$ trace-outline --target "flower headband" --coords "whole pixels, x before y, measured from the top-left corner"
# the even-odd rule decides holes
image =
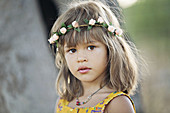
[[[59,31],[60,32],[54,32],[52,36],[51,36],[49,40],[48,38],[49,43],[52,44],[56,43],[56,47],[57,45],[57,41],[59,38],[61,36],[65,34],[71,30],[72,29],[73,29],[79,32],[81,31],[80,27],[88,26],[86,27],[88,27],[87,30],[93,29],[91,28],[95,26],[100,26],[106,28],[111,35],[113,34],[115,36],[120,36],[123,32],[121,29],[117,28],[115,28],[112,24],[111,22],[108,26],[105,22],[104,24],[104,21],[102,17],[99,17],[97,21],[93,19],[87,20],[88,19],[84,19],[84,22],[87,24],[79,25],[77,21],[73,21],[72,24],[71,24],[67,26],[66,26],[63,22],[61,27]]]

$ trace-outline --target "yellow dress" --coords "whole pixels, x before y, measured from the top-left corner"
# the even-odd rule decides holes
[[[113,92],[111,93],[103,100],[96,105],[97,106],[91,107],[76,108],[72,108],[68,106],[69,102],[67,100],[61,99],[59,101],[57,106],[56,113],[104,113],[105,108],[109,102],[115,98],[115,97],[123,95],[128,97],[131,101],[135,112],[136,113],[135,107],[133,102],[131,98],[126,94],[122,92]]]

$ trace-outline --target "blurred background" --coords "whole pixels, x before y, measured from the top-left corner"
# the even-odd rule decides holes
[[[66,9],[65,4],[70,2],[72,0],[0,0],[0,113],[53,113],[57,96],[55,89],[55,81],[58,71],[55,67],[53,54],[50,51],[47,40],[50,29],[60,13]],[[170,113],[170,90],[170,38],[170,0],[118,0],[118,1],[123,9],[126,30],[129,32],[130,36],[141,52],[148,65],[148,73],[143,75],[141,83],[136,95],[132,96],[137,108],[137,113]]]

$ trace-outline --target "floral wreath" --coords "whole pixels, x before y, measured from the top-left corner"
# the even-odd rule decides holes
[[[117,37],[122,36],[120,35],[124,32],[120,29],[119,28],[115,28],[112,24],[111,22],[108,26],[105,22],[104,24],[104,21],[102,17],[99,17],[97,21],[93,19],[87,20],[89,19],[84,19],[84,22],[87,24],[79,25],[77,21],[73,21],[72,24],[71,24],[67,26],[66,26],[63,22],[61,27],[59,31],[60,32],[53,32],[53,35],[48,40],[50,44],[55,44],[56,42],[56,45],[58,48],[57,44],[59,37],[65,34],[71,30],[72,29],[73,29],[79,32],[81,31],[80,27],[88,26],[86,27],[88,27],[87,30],[93,29],[91,28],[94,26],[100,26],[106,28],[111,35],[113,34],[113,35]]]

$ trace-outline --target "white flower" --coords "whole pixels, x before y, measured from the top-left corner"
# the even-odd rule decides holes
[[[61,33],[64,34],[66,33],[67,29],[64,27],[63,26],[60,30]]]
[[[89,21],[89,25],[95,25],[96,21],[97,20],[91,19]]]
[[[50,44],[56,43],[54,42],[59,39],[59,36],[55,34],[48,40]]]
[[[79,26],[78,22],[77,21],[73,21],[72,24],[73,27],[76,28]]]
[[[97,22],[102,23],[104,22],[103,18],[101,17],[99,17],[97,21]]]
[[[113,26],[109,26],[108,28],[108,32],[109,31],[113,33],[114,32],[116,28]]]
[[[122,35],[123,32],[122,29],[116,29],[115,33],[118,35]]]
[[[55,41],[51,38],[47,40],[50,42],[48,43],[53,44],[54,42]]]

